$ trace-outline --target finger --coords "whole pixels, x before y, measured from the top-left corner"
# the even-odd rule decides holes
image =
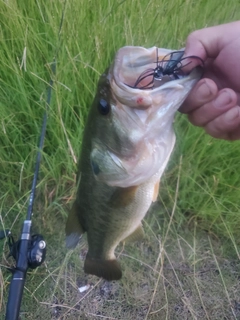
[[[239,106],[235,106],[229,110],[225,113],[216,118],[205,126],[205,131],[209,134],[215,138],[222,139],[231,140],[235,140],[240,139],[240,108]]]
[[[188,37],[186,42],[185,55],[183,56],[187,56],[194,55],[198,56],[205,61],[207,58],[216,58],[228,41],[239,34],[233,34],[233,30],[238,30],[240,26],[240,20],[235,22],[230,23],[202,29],[198,30],[191,33]],[[224,38],[223,36],[224,33]]]
[[[199,126],[204,126],[209,122],[217,118],[221,115],[225,113],[232,108],[236,106],[237,102],[237,96],[235,92],[233,90],[229,89],[224,89],[220,91],[215,99],[205,104],[199,108],[195,110],[189,114],[189,119],[194,125]]]
[[[192,90],[187,98],[179,109],[180,112],[184,113],[188,113],[193,111],[194,110],[211,101],[216,97],[218,93],[218,89],[217,86],[213,80],[204,78],[206,79],[201,79]]]

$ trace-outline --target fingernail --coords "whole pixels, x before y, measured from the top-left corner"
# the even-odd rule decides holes
[[[216,107],[217,108],[223,108],[227,106],[231,101],[231,97],[228,92],[224,91],[220,93],[220,94],[216,99],[214,103],[214,104]]]
[[[237,118],[238,117],[240,117],[240,109],[237,105],[237,107],[235,107],[229,110],[225,113],[225,119],[227,122],[231,122]]]
[[[202,83],[201,84],[197,90],[197,96],[198,94],[200,98],[201,96],[201,100],[204,97],[205,98],[209,97],[212,93],[211,89],[209,87],[205,81]]]

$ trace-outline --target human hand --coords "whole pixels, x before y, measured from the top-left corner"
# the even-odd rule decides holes
[[[239,61],[240,43],[240,21],[230,23],[195,31],[188,36],[186,44],[185,57],[193,55],[200,57],[204,62],[204,71],[202,79],[196,85],[179,110],[184,113],[188,114],[189,119],[194,125],[203,127],[207,133],[214,137],[229,140],[233,140],[240,139],[240,65]]]

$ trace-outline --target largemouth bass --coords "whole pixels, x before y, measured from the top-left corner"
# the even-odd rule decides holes
[[[175,136],[173,128],[174,115],[192,88],[202,75],[198,67],[186,75],[181,72],[181,68],[172,60],[173,51],[154,47],[149,49],[128,46],[122,48],[117,52],[113,65],[100,77],[97,93],[90,110],[83,137],[81,156],[79,162],[77,179],[79,184],[76,199],[69,214],[66,226],[66,246],[72,248],[76,246],[82,234],[87,231],[88,251],[84,265],[84,272],[111,280],[121,279],[122,274],[121,267],[114,254],[116,246],[122,241],[140,238],[143,233],[141,222],[151,205],[157,198],[161,176],[167,164],[175,142]]]

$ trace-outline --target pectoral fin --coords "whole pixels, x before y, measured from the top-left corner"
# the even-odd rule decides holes
[[[122,188],[117,188],[113,194],[112,194],[109,205],[112,207],[117,208],[124,207],[128,206],[132,201],[133,203],[138,187],[139,186],[130,186],[132,187]]]
[[[127,243],[132,242],[139,241],[143,239],[144,237],[144,231],[142,225],[138,225],[140,226],[131,234],[126,238],[122,241]]]
[[[154,203],[156,201],[159,193],[160,180],[158,181],[157,182],[154,187],[153,199],[152,200]]]
[[[75,201],[70,211],[67,219],[65,231],[66,233],[66,244],[67,248],[75,248],[78,243],[81,237],[81,236],[84,232],[84,231],[79,221],[78,216],[78,211],[76,202]]]

